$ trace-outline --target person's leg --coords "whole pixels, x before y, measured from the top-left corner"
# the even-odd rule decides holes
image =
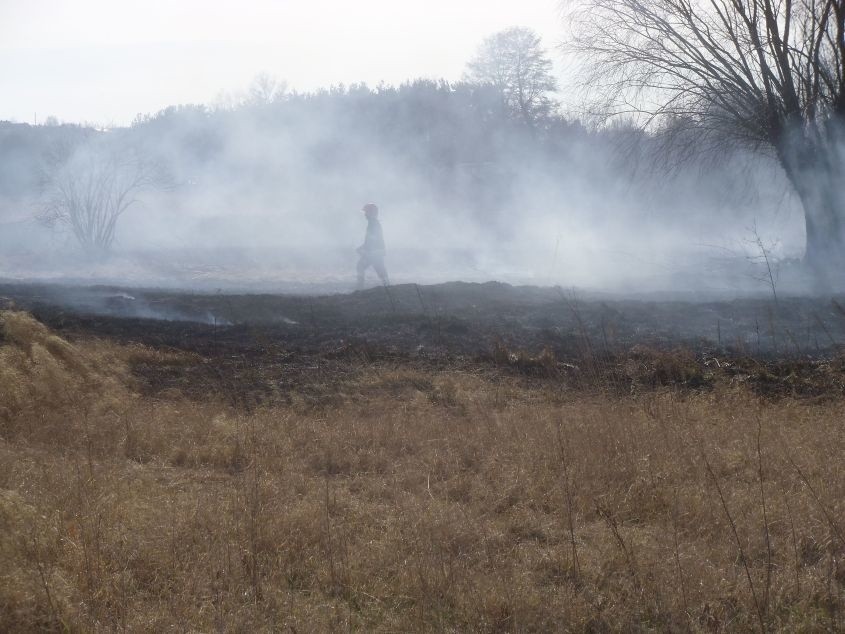
[[[384,285],[389,285],[389,280],[387,271],[385,266],[383,257],[376,257],[372,259],[372,265],[380,279]]]
[[[357,266],[357,287],[360,291],[363,288],[365,279],[365,272],[370,264],[369,259],[366,255],[362,254],[359,259]]]

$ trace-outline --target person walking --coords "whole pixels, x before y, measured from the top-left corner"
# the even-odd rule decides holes
[[[365,274],[367,269],[372,266],[384,286],[389,285],[389,278],[384,264],[385,250],[382,228],[378,218],[379,208],[371,202],[363,206],[362,211],[368,221],[364,242],[357,250],[360,257],[357,266],[358,290],[364,288]]]

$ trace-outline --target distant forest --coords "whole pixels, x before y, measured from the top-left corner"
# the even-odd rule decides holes
[[[153,115],[139,116],[129,127],[100,131],[80,125],[0,123],[0,219],[36,207],[39,193],[57,151],[95,142],[128,149],[161,167],[168,176],[168,189],[156,198],[156,205],[169,207],[174,215],[202,213],[232,218],[244,213],[309,219],[315,223],[332,223],[331,215],[372,200],[420,225],[443,215],[472,222],[489,235],[506,236],[514,223],[537,216],[587,215],[597,228],[604,223],[637,223],[644,217],[663,224],[688,226],[691,217],[735,216],[738,203],[759,207],[760,190],[782,198],[781,178],[775,165],[734,153],[713,158],[699,155],[671,163],[664,160],[667,135],[652,135],[632,125],[588,126],[551,108],[529,121],[512,110],[496,86],[473,83],[418,80],[398,86],[341,86],[306,94],[285,91],[266,81],[239,103],[226,107],[187,105],[169,107]]]

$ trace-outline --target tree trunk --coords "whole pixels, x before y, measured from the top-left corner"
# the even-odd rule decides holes
[[[828,291],[831,287],[845,286],[845,199],[838,182],[844,178],[837,168],[839,164],[836,156],[831,156],[829,151],[814,144],[804,142],[797,150],[794,145],[789,151],[780,152],[781,163],[803,206],[806,233],[804,263],[821,287]]]
[[[802,196],[802,201],[805,208],[804,212],[806,235],[804,262],[812,271],[840,277],[845,281],[845,244],[839,224],[840,212],[830,200],[824,201],[806,201]]]

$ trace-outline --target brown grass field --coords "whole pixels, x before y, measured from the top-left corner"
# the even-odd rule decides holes
[[[840,389],[767,393],[727,376],[694,388],[687,375],[701,371],[696,360],[679,352],[651,356],[681,380],[631,383],[624,390],[585,365],[577,382],[534,370],[556,364],[554,355],[531,357],[499,349],[490,364],[433,365],[407,360],[312,360],[327,367],[276,398],[238,399],[242,384],[262,372],[261,359],[243,356],[242,366],[221,364],[216,383],[197,370],[211,363],[198,352],[85,335],[61,336],[26,313],[5,311],[0,344],[0,631],[141,632],[312,632],[329,631],[812,632],[845,630],[845,400]],[[643,363],[643,350],[629,354],[622,367]]]

